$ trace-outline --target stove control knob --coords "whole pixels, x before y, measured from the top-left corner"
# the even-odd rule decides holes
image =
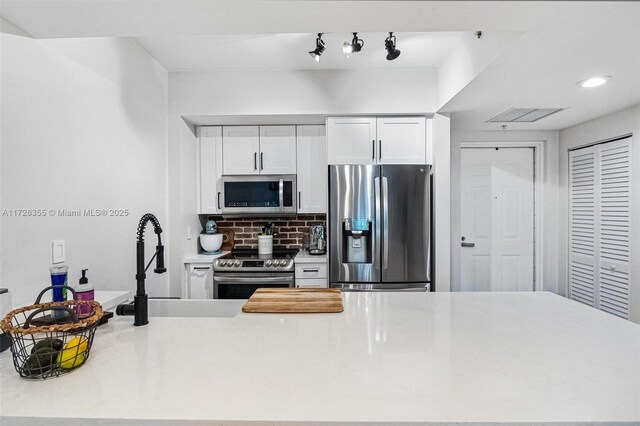
[[[284,267],[285,266],[287,265],[287,261],[285,260],[280,260],[280,266]]]
[[[227,262],[224,260],[220,260],[219,262],[219,266],[223,267],[226,266]]]
[[[272,265],[272,261],[271,260],[267,260],[265,263],[266,266],[268,267]]]
[[[234,261],[233,266],[238,267],[242,264],[241,263],[239,260],[235,260],[235,263]]]

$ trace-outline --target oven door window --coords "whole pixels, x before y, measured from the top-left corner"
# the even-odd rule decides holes
[[[287,288],[290,286],[286,284],[275,284],[266,286],[258,284],[219,284],[217,287],[217,293],[218,299],[249,299],[257,289],[266,287],[271,288]]]
[[[231,273],[214,273],[214,298],[219,299],[248,299],[259,288],[287,288],[294,287],[294,273],[280,274],[275,274]]]

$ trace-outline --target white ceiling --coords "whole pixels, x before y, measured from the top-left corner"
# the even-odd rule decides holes
[[[640,2],[596,1],[434,1],[218,0],[90,0],[0,0],[2,18],[37,38],[78,37],[132,37],[168,70],[378,68],[432,68],[438,66],[463,32],[469,33],[479,29],[486,32],[513,31],[524,33],[483,70],[471,70],[475,77],[441,108],[441,112],[452,114],[457,127],[496,130],[501,125],[484,123],[490,118],[512,107],[527,108],[564,107],[568,109],[534,123],[512,123],[507,128],[519,130],[561,129],[640,102]],[[341,45],[356,29],[366,42],[362,52],[348,59],[341,53]],[[402,55],[395,62],[386,62],[383,41],[389,30],[395,30]],[[327,50],[318,65],[309,57],[318,31],[326,32]],[[578,88],[574,83],[594,75],[610,75],[614,78],[604,86],[590,90]]]
[[[223,35],[168,37],[136,37],[135,40],[168,71],[240,69],[341,69],[366,68],[436,68],[461,36],[462,32],[433,32],[429,33],[393,33],[397,38],[397,48],[401,50],[401,55],[395,61],[387,61],[384,41],[389,33],[358,33],[358,38],[363,39],[365,44],[361,52],[352,55],[348,58],[342,53],[342,43],[353,38],[351,33],[324,34],[322,38],[326,46],[319,63],[313,60],[308,52],[315,49],[316,33],[301,34]]]
[[[565,14],[546,21],[539,27],[526,33],[518,39],[489,67],[479,75],[442,108],[441,112],[453,113],[455,125],[460,128],[494,130],[500,130],[501,123],[485,123],[491,118],[511,108],[538,108],[563,107],[567,109],[533,123],[508,123],[507,130],[558,130],[630,106],[640,103],[640,4],[631,2],[600,4],[594,3],[586,7],[574,7],[572,15]],[[603,86],[590,89],[580,88],[576,83],[589,77],[609,74],[613,79]]]

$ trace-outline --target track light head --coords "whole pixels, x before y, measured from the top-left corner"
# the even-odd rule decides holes
[[[396,48],[396,38],[393,34],[393,32],[389,32],[389,36],[385,40],[385,48],[388,52],[386,58],[388,61],[394,60],[400,56],[401,52],[400,50]]]
[[[347,41],[343,43],[343,53],[344,53],[349,57],[352,53],[356,53],[361,51],[361,50],[364,45],[364,41],[362,39],[358,39],[357,34],[358,33],[354,31],[352,40],[349,44]]]
[[[316,39],[316,46],[314,50],[313,51],[309,51],[310,56],[317,62],[321,61],[320,60],[320,57],[326,48],[324,42],[321,38],[323,33],[318,33],[318,37]]]

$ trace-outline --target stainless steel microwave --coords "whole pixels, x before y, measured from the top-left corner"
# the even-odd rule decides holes
[[[226,216],[236,216],[295,215],[297,211],[297,192],[295,175],[244,175],[240,176],[222,176],[222,214]]]

